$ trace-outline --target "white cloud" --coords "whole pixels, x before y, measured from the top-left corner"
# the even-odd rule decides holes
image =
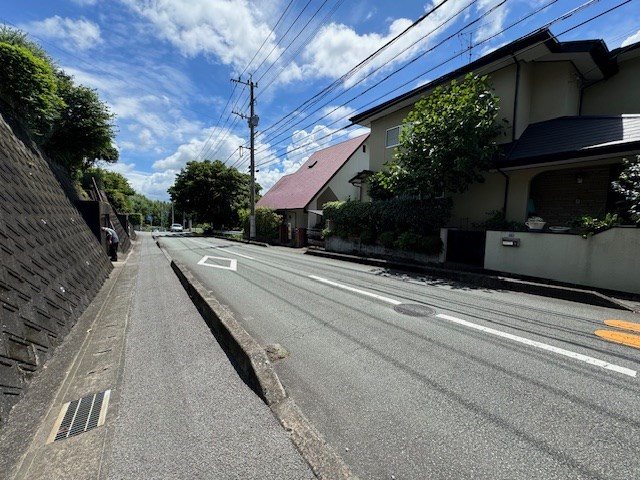
[[[348,119],[355,114],[356,110],[353,108],[343,105],[341,106],[329,106],[325,107],[322,111],[322,116],[327,115],[325,118],[328,123],[338,122],[334,127],[339,127],[343,124],[348,123]]]
[[[273,2],[260,2],[260,9],[246,0],[223,0],[219,1],[201,0],[158,0],[151,2],[143,0],[120,0],[134,11],[149,21],[155,28],[157,36],[168,41],[178,48],[183,55],[191,57],[201,54],[213,54],[223,63],[242,69],[249,61],[267,38],[262,52],[268,52],[275,46],[275,37],[267,23]],[[281,50],[278,46],[271,55],[275,59]]]
[[[40,21],[34,21],[20,26],[30,33],[36,36],[60,41],[65,48],[70,49],[86,50],[94,47],[102,43],[101,33],[100,28],[97,24],[85,19],[80,19],[76,20],[68,18],[64,18],[57,15]]]
[[[160,172],[145,172],[137,170],[134,163],[129,163],[119,162],[114,164],[105,164],[100,166],[106,169],[120,173],[125,176],[136,192],[140,193],[152,199],[163,200],[169,200],[167,189],[174,184],[175,175],[179,172],[176,170],[167,170]]]
[[[639,30],[634,34],[633,34],[622,41],[621,46],[622,47],[624,47],[640,41],[640,30]]]
[[[80,6],[92,6],[96,4],[97,2],[97,0],[70,0],[74,3]]]

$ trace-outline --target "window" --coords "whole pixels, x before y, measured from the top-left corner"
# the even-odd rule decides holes
[[[366,153],[366,144],[363,144],[362,147],[362,152],[365,153]]]
[[[386,148],[391,148],[396,146],[399,144],[400,126],[395,127],[391,128],[386,131],[386,139],[385,144]]]

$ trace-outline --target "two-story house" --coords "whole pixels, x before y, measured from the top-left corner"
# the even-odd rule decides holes
[[[352,117],[351,122],[372,129],[368,140],[370,161],[369,170],[378,171],[393,157],[402,123],[417,101],[430,93],[435,87],[460,78],[470,72],[489,76],[500,102],[501,114],[509,126],[499,141],[504,153],[491,171],[484,173],[485,181],[471,186],[466,193],[455,196],[451,227],[466,228],[485,219],[489,211],[504,210],[508,220],[522,222],[532,214],[543,217],[550,225],[565,225],[580,215],[602,216],[612,205],[611,181],[619,175],[622,157],[640,153],[640,43],[610,51],[602,40],[560,41],[546,28],[510,43],[455,71]]]

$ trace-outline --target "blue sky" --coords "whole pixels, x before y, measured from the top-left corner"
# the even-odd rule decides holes
[[[245,122],[230,114],[231,107],[245,112],[247,91],[233,85],[229,78],[250,73],[258,80],[257,112],[261,118],[256,151],[257,164],[262,164],[256,178],[267,189],[282,175],[294,171],[314,150],[362,133],[363,129],[336,130],[347,125],[347,117],[437,77],[469,61],[468,45],[472,45],[472,59],[543,25],[589,0],[451,0],[370,64],[345,81],[319,103],[299,108],[305,101],[337,79],[441,0],[420,1],[398,0],[6,0],[0,3],[0,21],[27,30],[67,72],[73,75],[78,82],[97,89],[117,115],[119,164],[109,167],[126,175],[137,190],[153,198],[168,199],[167,190],[176,174],[190,159],[218,158],[247,171],[248,150],[240,157],[236,147],[247,143],[248,129]],[[566,40],[602,37],[611,49],[640,39],[640,0],[636,0],[559,38]],[[599,0],[564,21],[553,24],[550,29],[557,34],[625,0]],[[422,58],[381,83],[382,79],[422,53]],[[547,8],[509,29],[505,28],[549,3]],[[267,129],[289,112],[297,112],[275,128]],[[442,40],[469,24],[462,33],[439,45]]]

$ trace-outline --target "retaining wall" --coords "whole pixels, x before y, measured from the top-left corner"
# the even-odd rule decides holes
[[[100,244],[73,203],[49,164],[16,125],[9,126],[4,116],[0,116],[0,425],[26,386],[30,376],[37,371],[60,343],[101,287],[112,268]]]

